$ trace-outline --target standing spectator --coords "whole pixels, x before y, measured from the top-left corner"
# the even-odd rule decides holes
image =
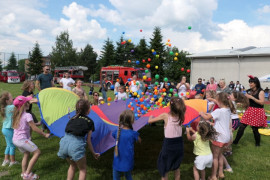
[[[261,87],[259,79],[257,77],[249,76],[250,77],[249,82],[250,89],[248,89],[246,94],[245,95],[249,100],[249,104],[250,104],[248,108],[245,112],[241,120],[241,124],[238,131],[235,139],[233,142],[234,144],[238,144],[239,140],[240,140],[244,133],[245,128],[249,125],[250,125],[253,131],[254,136],[255,140],[255,144],[256,146],[260,146],[260,134],[258,131],[259,127],[268,127],[267,124],[267,118],[265,114],[264,107],[264,93],[262,88]]]
[[[217,93],[224,92],[230,94],[231,92],[230,88],[227,86],[226,87],[226,83],[224,79],[221,79],[219,82],[219,87],[217,87],[216,91]]]
[[[186,97],[186,93],[190,88],[189,82],[188,84],[186,81],[186,76],[182,76],[180,83],[177,84],[176,89],[178,90],[178,94],[181,99],[183,97],[184,98]]]
[[[234,81],[230,81],[230,84],[228,86],[231,92],[232,90],[233,92],[235,85],[233,82]]]
[[[237,91],[242,92],[243,88],[243,86],[238,82],[240,81],[237,81],[235,87],[233,88]]]
[[[204,92],[206,88],[206,86],[202,83],[202,81],[203,83],[202,78],[198,78],[198,84],[195,85],[196,94],[204,94]]]
[[[71,77],[70,79],[70,75],[69,72],[65,72],[64,75],[64,79],[63,77],[60,81],[60,85],[64,88],[62,89],[66,89],[71,91],[71,87],[73,87],[75,82]]]
[[[103,77],[103,80],[101,84],[101,90],[103,98],[107,104],[107,96],[106,91],[107,93],[107,87],[106,83],[107,77]]]
[[[206,85],[206,82],[204,78],[202,81],[202,84]]]
[[[214,77],[211,77],[210,80],[210,84],[207,85],[206,89],[207,91],[210,90],[216,91],[217,87],[217,83],[216,85]]]
[[[50,69],[49,70],[49,66],[44,66],[43,69],[43,73],[39,75],[38,76],[37,80],[36,81],[36,86],[39,91],[40,91],[47,88],[52,87],[54,87],[53,77],[52,74],[49,73]]]

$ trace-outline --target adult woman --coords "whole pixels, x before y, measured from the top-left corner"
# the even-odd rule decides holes
[[[250,89],[248,89],[246,95],[245,95],[249,100],[250,105],[244,114],[241,120],[241,124],[237,133],[237,135],[234,141],[232,142],[237,145],[239,141],[244,133],[245,128],[249,125],[252,127],[253,132],[255,140],[255,144],[256,146],[260,146],[260,135],[258,131],[259,126],[260,127],[267,127],[267,118],[264,111],[264,92],[262,88],[261,87],[259,79],[257,77],[249,76],[249,83]]]
[[[93,103],[92,101],[91,105],[98,105],[99,103],[99,93],[98,92],[94,92],[93,95]]]
[[[79,79],[78,78],[75,82],[76,87],[71,90],[76,94],[82,99],[88,100],[88,98],[84,90],[81,86],[82,86],[82,81]]]
[[[217,83],[216,85],[215,82],[213,81],[215,81],[214,77],[211,77],[210,80],[210,84],[207,85],[206,90],[206,91],[211,90],[216,91],[217,87]]]
[[[219,87],[217,87],[216,91],[217,93],[224,92],[230,94],[231,92],[230,88],[227,86],[226,85],[225,80],[223,79],[219,81]]]
[[[179,97],[185,99],[186,95],[186,93],[190,88],[189,82],[188,84],[186,81],[186,76],[182,76],[180,83],[177,84],[176,88],[178,91],[178,93]]]

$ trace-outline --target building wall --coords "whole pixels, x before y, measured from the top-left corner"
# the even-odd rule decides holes
[[[191,60],[191,84],[195,85],[197,82],[197,80],[200,76],[202,79],[209,80],[212,76],[218,81],[221,79],[225,79],[227,86],[230,81],[237,82],[235,81],[239,80],[241,84],[248,88],[248,79],[247,75],[251,75],[259,77],[264,76],[270,73],[270,57],[232,57],[230,58],[217,58],[197,59],[195,58]],[[262,88],[270,87],[270,83],[261,83]]]

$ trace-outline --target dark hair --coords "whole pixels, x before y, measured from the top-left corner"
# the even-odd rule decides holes
[[[9,94],[11,93],[7,92],[3,92],[0,96],[0,106],[1,110],[0,108],[0,113],[3,118],[5,118],[5,109],[8,104],[7,105],[7,100],[9,100]]]
[[[209,125],[211,124],[205,121],[200,121],[198,127],[198,132],[201,137],[202,140],[205,141],[209,140],[214,141],[216,140],[216,137],[218,134],[213,126]]]
[[[237,91],[233,91],[232,93],[235,99],[235,103],[239,103],[241,104],[241,108],[242,107],[245,109],[247,109],[249,105],[249,99],[242,93]]]
[[[172,99],[171,97],[170,104],[170,113],[173,117],[177,117],[179,122],[179,126],[180,124],[181,126],[184,121],[186,109],[186,107],[183,100],[181,98],[177,97],[173,97]]]
[[[254,83],[255,84],[257,89],[261,89],[261,87],[259,79],[257,77],[253,77],[249,79],[249,83]]]
[[[224,92],[221,92],[217,94],[216,97],[217,101],[221,103],[225,106],[229,108],[230,108],[230,109],[232,113],[236,113],[236,110],[231,100],[229,100],[229,96],[228,94]]]
[[[70,119],[75,119],[82,115],[85,116],[86,116],[90,108],[90,104],[89,101],[82,99],[81,99],[77,101],[76,106],[76,115]]]
[[[124,111],[120,114],[119,121],[119,125],[117,135],[116,143],[114,152],[116,157],[117,155],[118,157],[118,145],[121,129],[123,126],[127,127],[132,130],[133,130],[132,124],[134,123],[134,118],[135,120],[134,113],[134,112],[130,110],[126,110]]]

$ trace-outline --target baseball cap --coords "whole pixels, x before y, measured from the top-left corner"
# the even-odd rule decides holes
[[[18,108],[19,108],[27,102],[31,100],[33,98],[30,96],[27,97],[23,96],[18,96],[18,98],[17,96],[13,102],[14,105]]]

